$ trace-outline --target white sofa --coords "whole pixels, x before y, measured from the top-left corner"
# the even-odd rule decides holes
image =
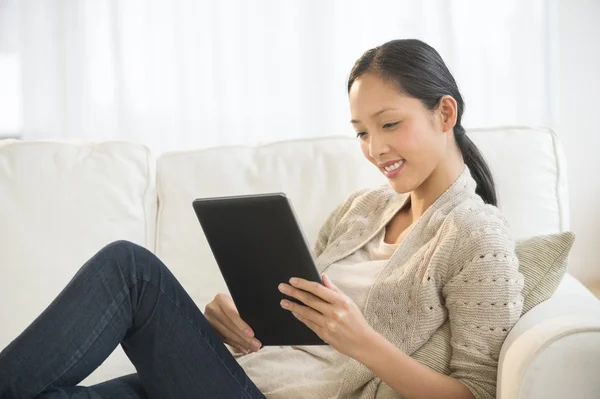
[[[318,229],[330,211],[354,189],[384,183],[384,177],[363,159],[355,139],[338,136],[273,143],[256,147],[231,147],[164,153],[156,161],[145,146],[122,142],[22,142],[14,140],[0,141],[0,346],[4,347],[44,309],[82,264],[105,244],[118,239],[127,239],[151,249],[167,264],[201,308],[217,293],[226,289],[191,207],[194,197],[282,191],[289,195],[310,241],[314,242]],[[503,399],[530,398],[600,398],[600,302],[574,278],[567,275],[553,298],[530,311],[517,323],[503,346],[499,372],[498,397]],[[517,238],[569,230],[568,198],[565,163],[557,137],[550,130],[521,128],[470,130],[470,135],[486,156],[495,175],[501,206]],[[135,371],[119,347],[101,367],[83,382],[87,384]]]

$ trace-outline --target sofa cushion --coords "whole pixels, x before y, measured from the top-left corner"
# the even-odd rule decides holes
[[[0,255],[0,269],[2,285],[0,292],[0,350],[16,337],[51,302],[84,262],[109,242],[119,239],[127,239],[153,250],[156,207],[156,195],[154,183],[154,164],[147,149],[138,145],[115,142],[92,143],[40,142],[9,141],[0,141]],[[120,349],[87,382],[98,381],[133,371],[133,367]]]
[[[468,131],[469,136],[481,151],[489,164],[496,183],[500,208],[508,220],[514,236],[518,239],[569,231],[568,191],[564,153],[555,133],[548,129],[516,128],[495,128],[493,129],[473,129]]]
[[[539,236],[517,242],[516,251],[519,262],[519,270],[524,276],[523,296],[524,300],[522,313],[526,313],[533,307],[550,298],[554,293],[565,275],[567,267],[567,259],[575,238],[574,233],[566,232],[553,235]]]

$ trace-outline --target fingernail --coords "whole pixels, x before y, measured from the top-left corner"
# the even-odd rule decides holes
[[[287,301],[285,300],[281,300],[281,302],[280,303],[283,308],[288,308],[289,305]]]
[[[248,328],[248,329],[245,330],[245,334],[249,336],[250,337],[254,336],[253,335],[253,334],[252,330]]]
[[[295,284],[299,281],[295,278],[291,278],[290,280],[290,284],[294,285]]]
[[[284,284],[279,284],[279,286],[278,287],[280,291],[284,292],[288,289],[287,288]]]
[[[257,351],[260,349],[261,345],[261,343],[259,341],[255,340],[253,340],[252,343],[253,348]]]

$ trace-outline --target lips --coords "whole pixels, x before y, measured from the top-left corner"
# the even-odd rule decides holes
[[[390,165],[384,166],[383,169],[388,172],[391,172],[395,170],[400,168],[405,162],[404,160],[399,160],[401,161],[397,161]]]
[[[401,159],[403,160],[393,161],[381,164],[380,168],[386,177],[389,179],[395,178],[398,174],[402,171],[405,164],[405,160]]]

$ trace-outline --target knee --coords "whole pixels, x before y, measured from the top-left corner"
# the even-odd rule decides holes
[[[160,267],[161,263],[151,251],[135,243],[125,240],[120,240],[109,243],[100,252],[104,258],[108,258],[114,262],[107,262],[115,267],[115,269],[119,269],[121,273],[127,274],[137,274],[141,272],[144,274],[154,271],[156,267]]]
[[[126,240],[118,240],[108,244],[99,251],[99,255],[103,258],[108,258],[116,262],[110,262],[118,265],[120,269],[124,267],[133,266],[139,260],[147,257],[150,253],[148,250],[137,244]]]
[[[139,251],[142,247],[132,242],[125,240],[119,240],[109,243],[99,251],[112,257],[118,257],[131,255],[134,252]]]

